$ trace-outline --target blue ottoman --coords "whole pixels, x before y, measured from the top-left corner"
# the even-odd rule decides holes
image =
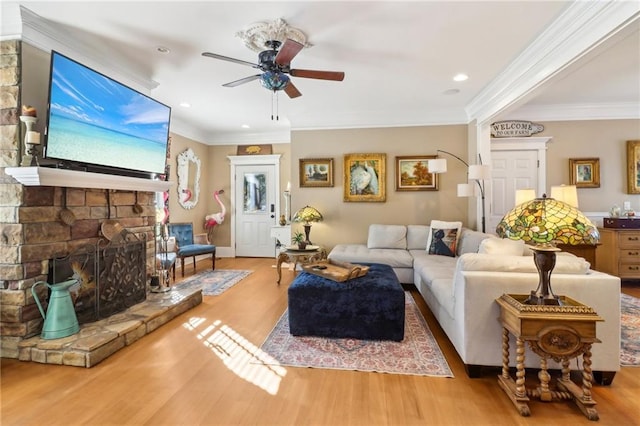
[[[383,264],[368,264],[370,268],[367,275],[340,283],[302,271],[294,280],[288,290],[289,326],[291,335],[314,336],[371,340],[388,340],[401,341],[404,337],[405,301],[404,291],[391,267]]]

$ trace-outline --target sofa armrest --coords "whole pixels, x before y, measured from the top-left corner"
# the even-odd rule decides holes
[[[528,294],[538,286],[539,278],[537,273],[481,271],[456,271],[454,278],[454,317],[456,318],[457,340],[454,344],[464,362],[468,364],[499,366],[501,355],[500,341],[501,327],[498,320],[499,308],[495,300],[503,294]],[[620,367],[619,353],[620,347],[620,278],[595,271],[590,271],[585,274],[551,274],[551,283],[554,294],[569,297],[593,308],[605,320],[596,324],[597,338],[602,341],[593,345],[593,369],[603,371],[618,371]],[[537,362],[538,358],[527,349],[527,363]],[[551,368],[560,367],[552,363]],[[511,355],[513,359],[513,349]]]

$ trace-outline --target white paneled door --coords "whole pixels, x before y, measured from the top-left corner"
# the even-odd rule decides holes
[[[538,175],[539,153],[537,150],[520,150],[514,151],[501,150],[492,152],[492,208],[487,229],[488,232],[495,233],[496,227],[504,215],[514,207],[515,203],[515,193],[517,189],[525,189],[529,188],[534,189],[537,196],[541,196],[538,186],[539,179]]]
[[[236,202],[235,219],[235,255],[241,257],[273,257],[274,249],[274,240],[270,234],[271,227],[276,224],[276,190],[277,186],[275,169],[275,165],[240,165],[235,168],[235,198]]]

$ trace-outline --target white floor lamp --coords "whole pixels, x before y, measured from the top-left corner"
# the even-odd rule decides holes
[[[482,212],[481,227],[482,225],[482,232],[486,232],[485,197],[485,189],[484,180],[491,178],[491,170],[489,165],[482,164],[482,160],[480,154],[478,154],[480,164],[476,165],[470,165],[465,161],[456,155],[447,151],[437,149],[437,153],[445,153],[455,158],[464,164],[468,169],[468,179],[475,181],[479,189],[481,198]],[[442,158],[428,160],[428,168],[430,173],[445,173],[447,170],[447,164],[446,159]],[[474,185],[470,183],[463,183],[457,185],[457,193],[458,197],[464,197],[477,196]]]

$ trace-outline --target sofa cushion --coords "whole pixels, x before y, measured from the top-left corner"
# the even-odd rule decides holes
[[[460,235],[462,226],[462,222],[446,222],[432,219],[426,249],[429,254],[443,255],[447,256],[456,257],[458,241]]]
[[[534,263],[533,256],[527,256],[517,255],[513,256],[472,253],[467,253],[459,257],[457,266],[459,270],[470,271],[518,272],[523,272],[538,273],[537,269]],[[588,273],[590,265],[585,259],[571,255],[561,255],[556,257],[556,264],[551,274],[562,274],[583,275]]]
[[[424,250],[427,245],[428,236],[429,232],[429,226],[423,225],[407,225],[407,250],[415,250],[417,249]]]
[[[407,249],[407,242],[406,238],[407,230],[404,225],[390,225],[372,224],[369,226],[367,246],[370,249]]]
[[[185,246],[179,247],[177,255],[182,257],[197,256],[195,255],[214,253],[215,256],[216,246],[214,245],[194,244],[190,244]]]
[[[413,258],[408,250],[388,249],[370,249],[366,246],[362,244],[339,244],[332,249],[328,257],[334,260],[355,263],[380,263],[388,265],[394,268],[413,268]]]
[[[457,255],[459,256],[465,253],[478,253],[480,244],[484,239],[491,238],[498,238],[492,235],[477,231],[472,230],[467,228],[462,228],[458,244],[458,250]]]
[[[519,256],[523,255],[525,244],[524,240],[516,240],[496,238],[488,238],[483,240],[480,244],[478,252],[484,254],[504,255]]]
[[[424,282],[428,287],[433,280],[442,279],[447,279],[452,280],[454,276],[454,272],[457,259],[448,256],[434,255],[429,255],[425,250],[412,250],[411,252],[414,257],[414,270],[418,272],[423,282]]]

